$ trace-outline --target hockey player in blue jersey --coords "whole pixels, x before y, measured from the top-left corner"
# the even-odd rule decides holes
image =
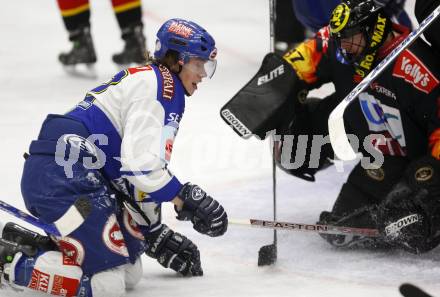
[[[170,19],[158,31],[154,59],[146,65],[121,71],[109,81],[88,92],[82,102],[64,115],[48,115],[42,126],[37,140],[31,143],[25,164],[21,184],[25,205],[29,212],[44,222],[56,224],[64,236],[45,237],[11,224],[4,228],[0,246],[0,266],[3,271],[3,281],[16,288],[25,287],[54,295],[71,296],[122,296],[127,288],[133,287],[143,275],[140,257],[144,252],[157,260],[160,264],[184,275],[203,275],[198,247],[186,237],[173,231],[161,222],[160,207],[163,202],[174,202],[178,220],[190,220],[195,230],[212,237],[219,236],[226,232],[228,222],[226,213],[222,206],[199,187],[190,183],[182,184],[168,167],[175,139],[185,107],[185,96],[193,95],[202,79],[213,76],[216,66],[216,49],[214,40],[208,32],[193,22],[180,19]],[[18,248],[17,244],[35,246],[34,252]]]

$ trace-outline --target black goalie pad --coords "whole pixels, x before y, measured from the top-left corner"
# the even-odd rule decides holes
[[[265,139],[268,132],[278,128],[285,122],[291,120],[294,114],[295,105],[304,100],[307,94],[306,84],[298,78],[294,70],[289,63],[279,56],[273,53],[269,53],[265,57],[260,68],[255,76],[228,102],[221,109],[220,114],[223,120],[234,129],[235,132],[245,139],[255,135],[261,139]]]

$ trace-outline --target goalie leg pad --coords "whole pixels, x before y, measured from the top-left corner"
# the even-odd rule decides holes
[[[379,207],[378,218],[380,225],[389,241],[401,248],[413,253],[424,253],[436,247],[440,242],[440,202],[439,198],[440,192],[440,162],[430,156],[425,156],[410,163],[404,174],[404,176],[393,188]]]
[[[405,158],[385,156],[383,166],[377,169],[364,169],[360,163],[356,165],[350,174],[346,182],[342,187],[331,212],[323,212],[320,217],[320,223],[328,224],[332,225],[375,229],[380,227],[379,212],[380,206],[386,198],[387,194],[398,180],[402,177],[404,170],[408,163]],[[360,236],[330,235],[321,235],[331,244],[338,247],[389,248],[392,246],[385,238],[369,238]]]

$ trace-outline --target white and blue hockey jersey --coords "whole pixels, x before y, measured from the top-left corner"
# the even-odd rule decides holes
[[[88,92],[84,100],[78,104],[76,108],[65,115],[81,121],[95,140],[93,144],[104,153],[104,160],[102,170],[106,178],[117,184],[125,177],[135,188],[135,193],[147,194],[154,201],[158,203],[172,200],[183,186],[168,168],[174,142],[184,110],[185,104],[184,88],[179,78],[164,66],[149,65],[140,67],[127,69],[118,73],[109,81]]]

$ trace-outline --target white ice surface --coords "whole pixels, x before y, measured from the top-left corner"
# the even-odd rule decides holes
[[[272,200],[271,167],[268,144],[255,140],[242,140],[219,118],[219,110],[256,72],[264,55],[269,49],[268,0],[205,1],[189,0],[144,0],[144,17],[149,48],[153,48],[156,30],[163,21],[172,17],[188,18],[206,27],[217,40],[219,51],[219,65],[213,80],[201,85],[195,96],[188,99],[186,111],[176,143],[171,166],[181,181],[191,181],[200,185],[214,197],[222,202],[231,218],[272,218]],[[415,256],[400,252],[339,251],[331,247],[317,235],[289,232],[279,232],[279,251],[277,264],[271,267],[257,268],[257,253],[260,247],[272,242],[272,231],[231,226],[226,235],[220,238],[210,238],[197,234],[189,224],[174,220],[172,208],[166,206],[164,221],[193,240],[200,249],[205,276],[198,278],[182,278],[145,257],[143,280],[134,290],[127,293],[130,297],[153,296],[284,296],[307,297],[325,296],[346,297],[395,297],[400,296],[396,288],[403,282],[412,282],[423,287],[429,292],[440,295],[439,277],[440,273],[438,249],[423,256]],[[97,77],[93,79],[73,77],[65,73],[57,61],[57,55],[61,50],[70,48],[55,1],[3,1],[0,11],[0,130],[1,144],[0,165],[3,172],[0,181],[0,198],[24,210],[20,192],[20,179],[23,162],[22,154],[36,135],[47,113],[63,113],[82,99],[86,91],[109,79],[117,70],[111,59],[111,54],[121,49],[120,33],[111,9],[110,1],[92,1],[92,31],[99,60],[96,66]],[[317,183],[308,183],[278,172],[278,218],[285,221],[314,223],[322,210],[329,210],[350,169],[350,164],[343,173],[332,168],[318,174]],[[10,216],[0,212],[0,221],[15,220]],[[2,290],[0,296],[18,296],[15,292]],[[36,296],[35,292],[21,295]]]

